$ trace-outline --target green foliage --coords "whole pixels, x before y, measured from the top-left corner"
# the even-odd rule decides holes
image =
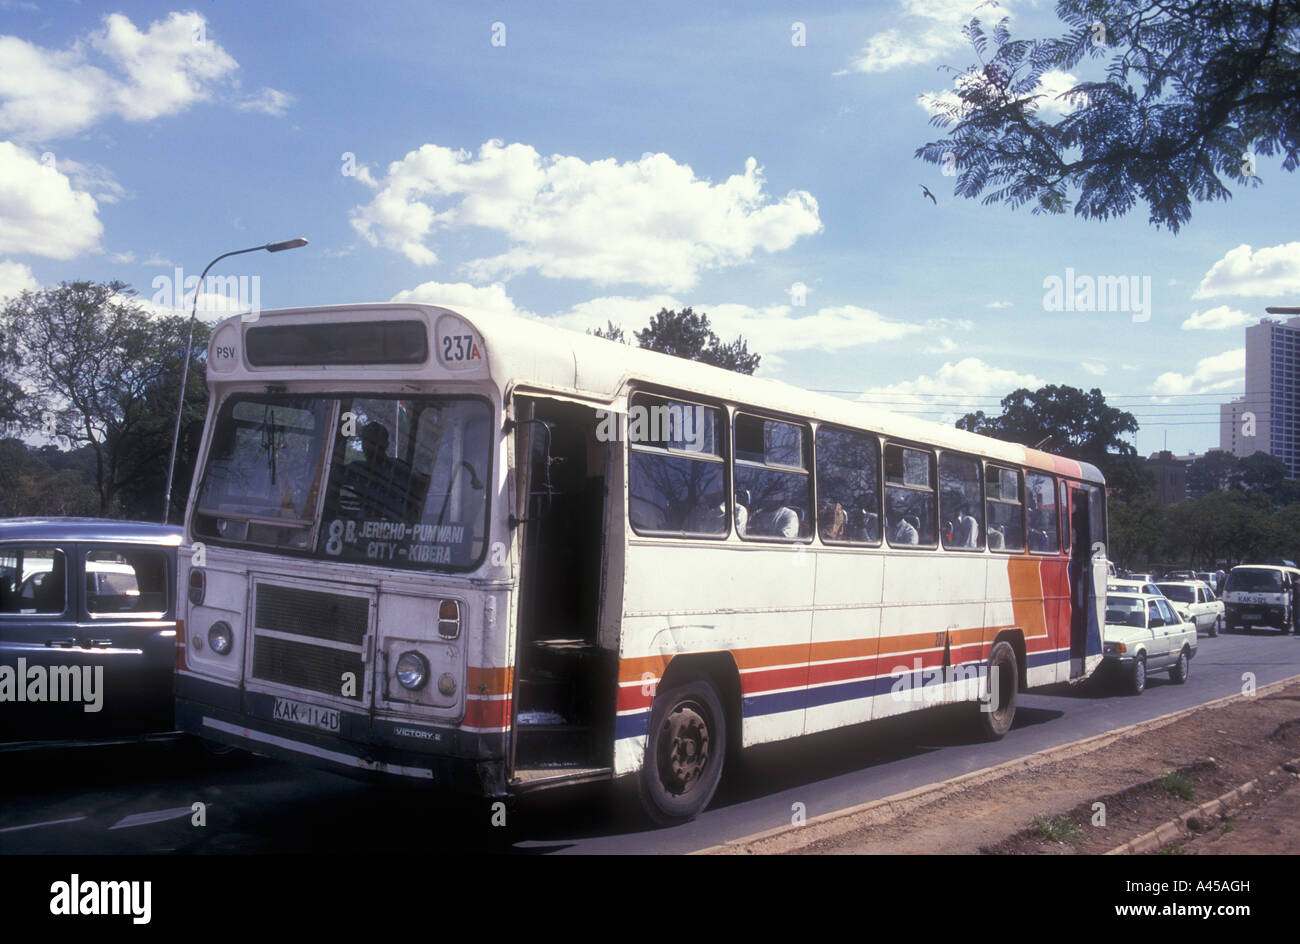
[[[647,328],[633,333],[640,347],[752,375],[759,365],[762,355],[749,353],[744,337],[738,337],[726,345],[712,329],[707,314],[695,314],[691,306],[678,311],[662,309],[652,317]],[[607,320],[607,328],[588,329],[588,334],[627,344],[623,328]]]
[[[1002,400],[1002,414],[991,418],[981,411],[963,416],[956,424],[959,428],[1032,447],[1036,446],[1050,452],[1087,462],[1099,468],[1106,477],[1108,486],[1122,496],[1142,494],[1149,485],[1149,478],[1133,446],[1122,437],[1139,429],[1133,414],[1108,406],[1100,390],[1095,388],[1088,392],[1069,386],[1049,385],[1032,392],[1024,387],[1014,391]]]
[[[1031,827],[1044,839],[1059,843],[1068,842],[1081,835],[1081,830],[1071,822],[1066,815],[1058,815],[1050,818],[1039,815],[1031,821]]]
[[[37,516],[91,516],[99,513],[99,497],[93,481],[93,451],[85,449],[72,453],[61,452],[52,446],[34,450],[16,438],[0,440],[0,517]]]
[[[921,146],[915,156],[935,165],[955,161],[957,195],[1017,207],[1029,203],[1035,213],[1062,213],[1073,204],[1075,215],[1096,220],[1126,215],[1140,200],[1149,208],[1149,222],[1174,232],[1191,219],[1191,203],[1231,197],[1228,185],[1260,186],[1251,155],[1283,155],[1282,168],[1291,173],[1300,163],[1300,113],[1295,90],[1300,87],[1300,3],[1285,0],[1059,0],[1056,13],[1066,29],[1061,36],[1040,40],[1012,40],[1006,17],[990,31],[976,18],[964,30],[978,62],[955,74],[955,99],[940,106],[931,124],[950,129],[947,138]],[[1043,109],[1045,72],[1075,70],[1086,59],[1105,65],[1104,80],[1081,82],[1062,95],[1065,113],[1053,122]]]
[[[87,448],[93,457],[91,479],[98,495],[98,515],[126,513],[134,517],[158,518],[170,447],[188,320],[180,316],[153,318],[133,299],[134,292],[123,283],[63,282],[56,288],[24,293],[7,304],[0,321],[10,329],[22,359],[21,375],[30,389],[28,426],[38,425],[30,417],[50,417],[57,435],[73,445]],[[195,327],[184,422],[201,420],[207,407],[203,367],[209,330],[200,322]]]
[[[651,318],[649,327],[634,333],[640,347],[694,360],[746,374],[753,374],[760,362],[760,355],[749,353],[743,336],[726,345],[711,328],[707,314],[696,314],[690,306],[678,312],[664,309]]]
[[[1194,800],[1196,796],[1195,786],[1187,776],[1178,771],[1169,771],[1161,777],[1161,784],[1171,794],[1185,800],[1190,801]]]

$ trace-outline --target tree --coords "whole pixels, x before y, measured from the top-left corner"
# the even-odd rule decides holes
[[[1140,199],[1149,209],[1149,222],[1174,232],[1191,219],[1191,202],[1230,198],[1228,183],[1259,186],[1253,156],[1282,154],[1282,168],[1292,173],[1300,162],[1300,6],[1293,0],[1059,0],[1056,13],[1066,28],[1062,36],[1040,40],[1011,40],[1006,17],[988,33],[978,18],[963,29],[979,62],[956,74],[952,99],[937,101],[932,125],[951,129],[947,138],[918,148],[916,157],[957,170],[956,194],[1017,207],[1031,202],[1035,213],[1061,213],[1073,203],[1076,216],[1103,219],[1126,214]],[[1068,73],[1085,58],[1106,61],[1104,81],[1080,81],[1057,98],[1065,114],[1050,122],[1042,106],[1048,80]]]
[[[1199,497],[1214,491],[1237,488],[1241,485],[1241,463],[1236,455],[1217,449],[1212,449],[1203,455],[1199,456],[1190,463],[1187,473],[1187,483],[1192,497]]]
[[[94,480],[102,516],[118,512],[118,493],[144,479],[161,481],[170,449],[171,428],[188,323],[184,317],[151,318],[133,299],[134,293],[124,283],[63,282],[57,288],[25,292],[6,306],[2,321],[11,325],[23,357],[23,374],[32,389],[37,411],[52,418],[57,435],[91,448],[95,456]],[[204,407],[203,365],[208,331],[202,324],[196,326],[186,416],[191,421]],[[143,509],[131,509],[147,518],[161,513],[160,506],[145,515]]]
[[[707,314],[696,314],[690,306],[678,312],[662,309],[652,317],[647,328],[634,332],[639,347],[698,361],[752,376],[759,365],[762,355],[750,352],[742,335],[726,345],[711,328]],[[589,329],[588,334],[626,343],[623,329],[610,321],[605,329]]]
[[[18,380],[18,371],[22,363],[13,332],[4,321],[0,319],[0,430],[15,429],[31,423],[30,411],[25,406],[26,397]]]
[[[1150,478],[1132,444],[1122,437],[1139,429],[1133,414],[1108,406],[1100,389],[1094,388],[1087,393],[1077,388],[1060,385],[1049,385],[1032,392],[1025,388],[1014,391],[1001,401],[1003,413],[991,418],[982,411],[967,414],[955,423],[958,428],[1044,450],[1089,463],[1099,468],[1106,477],[1108,485],[1125,496],[1135,495],[1149,488]]]

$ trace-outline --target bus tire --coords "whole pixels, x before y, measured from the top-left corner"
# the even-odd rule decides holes
[[[1015,651],[1011,644],[1004,640],[994,645],[989,658],[989,676],[990,698],[994,700],[993,704],[981,702],[979,706],[979,717],[981,732],[986,741],[1000,740],[1011,728],[1015,715],[1019,681],[1018,663]]]
[[[691,820],[709,804],[720,782],[727,750],[726,717],[716,688],[708,678],[696,677],[656,693],[650,718],[644,761],[638,776],[638,791],[642,806],[650,819],[660,826],[671,826]]]

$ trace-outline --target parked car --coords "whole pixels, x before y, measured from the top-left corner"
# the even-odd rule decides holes
[[[1225,607],[1225,626],[1231,630],[1241,627],[1272,626],[1284,633],[1297,629],[1296,594],[1300,587],[1300,570],[1278,565],[1240,565],[1232,569],[1227,578],[1222,596]]]
[[[1190,662],[1197,652],[1197,639],[1195,626],[1179,617],[1168,600],[1135,594],[1108,594],[1103,635],[1104,651],[1103,665],[1120,674],[1130,694],[1139,694],[1145,689],[1148,673],[1167,670],[1175,683],[1184,683],[1189,676]]]
[[[174,730],[173,710],[176,556],[182,533],[178,527],[103,519],[69,518],[0,520],[0,701],[6,722],[0,729],[0,749],[50,742],[91,742],[132,739]]]
[[[1224,603],[1217,598],[1209,584],[1198,580],[1161,582],[1156,585],[1183,619],[1194,623],[1199,631],[1204,631],[1212,638],[1217,637],[1224,624]]]
[[[1163,597],[1164,595],[1157,584],[1149,580],[1127,579],[1109,579],[1107,586],[1108,594],[1112,592],[1121,593],[1132,593],[1146,596]]]

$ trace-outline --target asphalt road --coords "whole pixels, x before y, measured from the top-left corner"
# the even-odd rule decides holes
[[[808,818],[935,782],[1242,691],[1247,672],[1258,686],[1300,674],[1300,638],[1261,631],[1202,640],[1187,685],[1172,684],[1164,674],[1150,678],[1146,693],[1133,698],[1100,683],[1022,693],[1014,728],[1001,743],[989,744],[976,740],[969,706],[941,708],[746,751],[740,768],[730,772],[711,808],[690,824],[670,829],[651,829],[640,816],[632,786],[626,783],[557,790],[528,797],[506,811],[483,800],[455,800],[418,791],[382,787],[255,757],[211,758],[186,746],[152,744],[0,755],[0,853],[280,853],[333,854],[479,851],[510,853],[685,853],[789,823],[798,803]]]

